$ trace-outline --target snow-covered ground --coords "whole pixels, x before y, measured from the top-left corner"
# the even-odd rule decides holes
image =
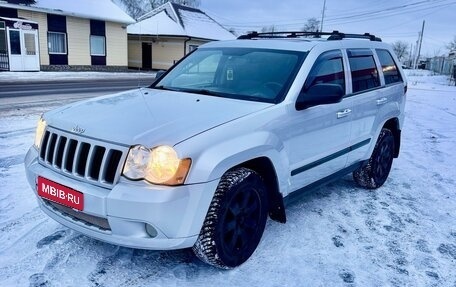
[[[207,266],[196,259],[190,250],[168,251],[147,251],[124,248],[100,242],[63,227],[46,216],[40,211],[24,175],[23,158],[34,138],[34,127],[40,113],[63,103],[59,100],[9,106],[0,104],[0,286],[456,286],[456,280],[456,169],[456,87],[450,85],[447,77],[433,76],[427,71],[408,71],[409,88],[407,96],[406,117],[401,154],[395,161],[389,178],[383,187],[374,191],[362,190],[355,185],[350,176],[308,194],[287,209],[288,222],[284,224],[268,221],[263,239],[253,257],[240,267],[229,271],[223,271]]]
[[[114,78],[131,79],[136,79],[139,77],[148,77],[155,76],[155,72],[143,72],[133,70],[128,72],[60,72],[43,71],[35,72],[0,72],[0,83],[12,83],[35,82],[67,80],[98,80]]]

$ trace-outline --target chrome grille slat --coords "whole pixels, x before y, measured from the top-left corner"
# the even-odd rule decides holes
[[[68,151],[70,143],[70,140],[71,139],[67,138],[63,153],[62,157],[62,161],[60,169],[64,172],[67,170],[65,169],[68,156]]]
[[[91,166],[90,164],[89,177],[92,179],[97,181],[100,179],[100,175],[102,175],[102,162],[105,155],[106,148],[97,145],[97,146],[94,147],[92,157],[90,160]]]
[[[46,131],[42,141],[40,153],[40,157],[44,159],[45,157],[46,159],[46,154],[47,148],[50,132],[48,131]]]
[[[84,171],[86,179],[90,180],[94,180],[93,179],[91,176],[91,172],[93,165],[93,158],[95,153],[93,152],[95,151],[97,146],[95,145],[90,145],[89,150],[87,157],[87,162],[85,166],[85,171]]]
[[[56,146],[56,154],[54,157],[54,165],[55,167],[60,169],[62,168],[63,158],[64,153],[67,143],[67,138],[63,136],[60,136],[58,142]]]
[[[81,142],[79,141],[78,140],[74,156],[73,158],[72,173],[74,176],[78,176],[79,174],[77,172],[77,165],[80,159],[79,155],[80,153],[81,146]]]
[[[50,152],[52,152],[51,149],[51,143],[53,135],[51,132],[48,138],[46,146],[46,150],[44,160],[47,162],[49,162]]]
[[[109,151],[107,151],[105,150],[103,157],[99,174],[99,179],[104,181],[106,171],[106,167]]]
[[[122,164],[128,152],[128,147],[120,146],[87,138],[58,130],[51,127],[48,127],[45,133],[39,154],[39,161],[46,166],[60,173],[75,179],[82,180],[106,188],[112,188],[118,180],[120,176]]]

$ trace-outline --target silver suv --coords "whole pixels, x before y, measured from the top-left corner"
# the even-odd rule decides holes
[[[44,212],[63,225],[100,240],[128,247],[160,250],[192,247],[198,257],[209,264],[223,268],[232,268],[245,262],[255,250],[263,234],[267,217],[280,222],[286,222],[285,204],[298,194],[351,172],[358,185],[371,190],[384,184],[390,171],[393,159],[398,156],[403,123],[406,88],[405,77],[390,46],[371,34],[357,35],[334,33],[252,33],[233,41],[213,42],[200,47],[162,75],[149,87],[97,98],[69,105],[44,114],[38,123],[35,142],[27,154],[25,163],[28,180]]]

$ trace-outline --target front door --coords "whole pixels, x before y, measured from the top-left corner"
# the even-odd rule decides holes
[[[17,29],[9,29],[8,27],[8,37],[9,55],[9,59],[10,71],[22,71],[22,50],[21,31]]]
[[[152,47],[151,43],[142,43],[142,68],[145,70],[151,70],[152,68]]]
[[[38,34],[36,30],[32,31],[25,31],[22,33],[24,44],[24,48],[22,52],[23,60],[23,71],[38,71],[40,68],[39,58],[38,41]]]
[[[26,31],[18,29],[14,29],[8,28],[8,43],[9,51],[10,67],[10,71],[39,71],[40,67],[39,59],[38,40],[38,35],[37,30],[28,30]]]
[[[288,131],[282,131],[288,139],[284,141],[286,150],[288,154],[290,170],[290,191],[297,190],[318,180],[326,177],[344,168],[346,163],[350,146],[351,118],[352,99],[346,98],[338,103],[315,106],[301,111],[294,111],[289,116],[289,127]],[[309,74],[302,90],[304,97],[307,90],[314,85],[324,83],[338,85],[345,91],[345,74],[341,50],[333,50],[320,55],[317,59]]]

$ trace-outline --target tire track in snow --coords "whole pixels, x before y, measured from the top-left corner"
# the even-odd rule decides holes
[[[19,129],[17,130],[0,132],[0,139],[8,139],[15,136],[20,136],[28,134],[34,132],[35,128],[26,128],[24,129]]]
[[[0,168],[8,168],[12,166],[24,163],[25,154],[20,154],[22,155],[16,155],[0,158]]]

